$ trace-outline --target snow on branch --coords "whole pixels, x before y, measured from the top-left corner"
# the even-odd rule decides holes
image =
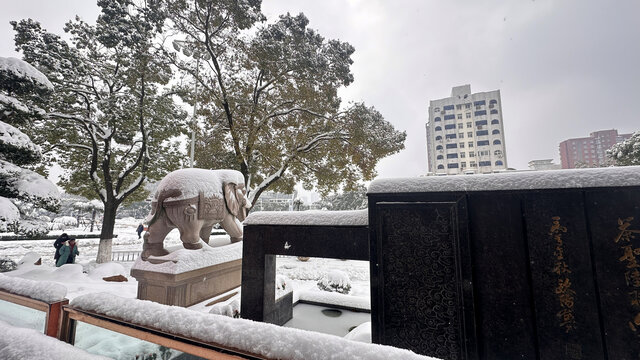
[[[11,73],[18,78],[26,79],[31,82],[36,86],[43,89],[50,90],[54,90],[53,84],[48,80],[46,76],[25,61],[11,57],[8,58],[0,57],[0,71],[3,71]]]

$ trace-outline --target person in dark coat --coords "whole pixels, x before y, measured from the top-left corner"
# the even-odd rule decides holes
[[[55,249],[54,258],[55,262],[56,260],[56,263],[60,256],[59,250],[63,245],[64,242],[69,240],[69,237],[67,233],[62,233],[55,241],[53,245]]]
[[[141,238],[141,234],[144,230],[144,228],[143,224],[139,224],[139,226],[138,226],[136,231],[137,231],[138,236],[139,240]]]

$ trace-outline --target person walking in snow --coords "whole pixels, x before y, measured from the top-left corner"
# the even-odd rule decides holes
[[[136,231],[137,231],[138,236],[139,240],[141,238],[141,234],[144,230],[144,228],[143,224],[140,223],[139,226],[138,226]]]
[[[54,257],[54,261],[57,262],[60,256],[59,250],[63,245],[64,242],[69,240],[69,237],[67,233],[62,233],[55,241],[53,245],[55,249]]]
[[[77,249],[77,245],[75,243],[75,239],[71,239],[64,242],[62,246],[59,250],[59,258],[56,263],[56,267],[59,267],[67,263],[73,263],[75,260],[75,256],[80,254]]]

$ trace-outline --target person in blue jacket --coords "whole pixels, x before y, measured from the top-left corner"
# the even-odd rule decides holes
[[[74,263],[76,255],[79,255],[79,253],[75,239],[71,238],[70,240],[64,242],[62,247],[59,250],[60,257],[56,263],[56,267],[59,267],[67,263]]]

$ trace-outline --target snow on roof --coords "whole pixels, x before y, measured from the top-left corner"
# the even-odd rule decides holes
[[[37,86],[53,90],[54,88],[51,82],[47,78],[47,77],[27,62],[13,57],[3,58],[5,57],[0,57],[0,71],[5,71],[13,73],[16,76],[22,78],[27,78]]]
[[[182,196],[168,198],[169,201],[191,198],[199,195],[202,191],[206,197],[210,197],[214,195],[223,195],[223,183],[229,183],[244,184],[244,176],[238,171],[225,169],[217,170],[213,170],[194,168],[180,169],[167,174],[159,183],[154,198],[155,200],[162,189],[177,189],[182,192]]]
[[[410,351],[382,345],[360,343],[331,335],[278,326],[270,324],[212,314],[205,314],[180,307],[164,305],[149,301],[123,298],[107,293],[94,293],[76,297],[71,303],[72,307],[113,317],[144,326],[210,343],[254,353],[268,358],[306,360],[323,359],[383,360],[394,359],[433,359],[425,356],[418,355]]]
[[[165,262],[158,264],[154,264],[148,261],[143,261],[139,256],[131,269],[134,269],[155,272],[173,274],[178,274],[210,266],[232,261],[237,260],[242,258],[242,242],[233,243],[228,245],[216,247],[212,247],[201,241],[203,248],[194,250],[181,248],[172,252],[164,256],[151,256],[150,259],[155,260],[164,260]]]
[[[379,179],[373,181],[369,186],[368,194],[385,193],[453,192],[515,190],[548,189],[587,188],[633,186],[640,186],[640,166],[632,166],[630,167],[618,167],[600,168],[518,172],[476,175],[436,176],[413,178]]]
[[[43,334],[33,329],[22,328],[13,326],[3,321],[0,321],[0,358],[5,359],[39,359],[62,360],[94,360],[109,359],[102,356],[91,354],[72,345]]]
[[[57,283],[45,281],[37,281],[0,274],[0,288],[9,292],[49,303],[60,301],[64,299],[67,293],[66,287]]]
[[[335,211],[323,211],[319,210],[299,211],[267,211],[253,212],[247,217],[243,223],[245,225],[289,225],[348,226],[364,226],[368,225],[368,210]]]

